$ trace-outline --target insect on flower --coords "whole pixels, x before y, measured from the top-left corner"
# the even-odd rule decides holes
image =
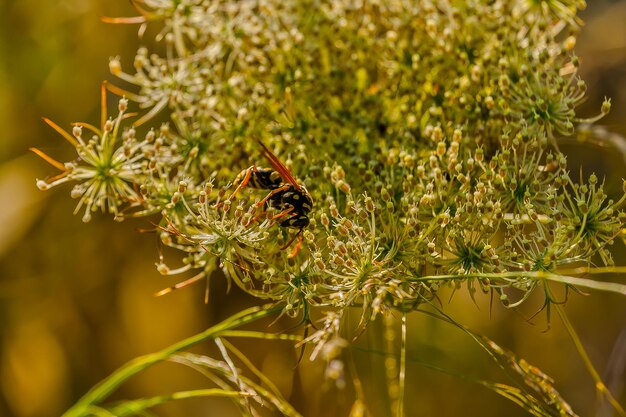
[[[257,203],[259,207],[266,204],[281,211],[271,219],[277,220],[280,226],[286,228],[295,228],[299,229],[297,233],[282,249],[289,247],[297,237],[301,238],[288,257],[296,256],[302,244],[301,232],[309,223],[308,213],[312,210],[313,201],[305,186],[297,182],[285,165],[259,140],[257,140],[262,149],[262,153],[273,168],[258,167],[253,165],[239,173],[233,183],[238,185],[227,200],[232,200],[241,189],[247,186],[252,188],[270,190],[266,197]]]

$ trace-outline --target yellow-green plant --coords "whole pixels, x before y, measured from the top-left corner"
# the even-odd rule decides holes
[[[38,150],[33,150],[62,171],[56,177],[36,181],[41,190],[69,182],[85,222],[98,210],[114,214],[114,219],[158,215],[161,242],[180,251],[184,267],[171,269],[163,260],[156,267],[165,276],[194,270],[193,276],[163,293],[194,281],[209,280],[216,272],[270,306],[245,311],[193,337],[154,354],[135,359],[86,394],[66,415],[136,415],[157,404],[179,398],[220,395],[234,398],[244,415],[256,415],[259,404],[271,404],[280,415],[299,415],[264,376],[226,338],[240,336],[287,339],[313,346],[311,359],[325,361],[328,377],[344,384],[341,351],[351,344],[346,338],[347,311],[358,310],[361,319],[353,334],[364,330],[378,317],[401,316],[402,341],[393,414],[403,416],[406,354],[406,315],[412,312],[431,314],[466,331],[503,367],[518,378],[516,386],[481,382],[537,416],[575,415],[543,373],[447,316],[434,301],[443,286],[495,294],[506,308],[515,308],[537,290],[544,295],[547,314],[554,308],[571,328],[553,295],[553,287],[598,289],[626,294],[626,286],[580,277],[599,263],[616,272],[608,246],[624,237],[624,195],[617,202],[608,198],[597,176],[573,181],[557,139],[574,134],[577,124],[594,122],[611,109],[606,99],[597,117],[583,118],[575,110],[585,97],[585,83],[577,75],[579,62],[573,50],[580,23],[576,15],[584,1],[506,1],[350,0],[332,1],[134,0],[140,17],[108,20],[159,27],[152,52],[141,46],[131,66],[112,57],[110,71],[128,87],[103,86],[121,97],[117,115],[109,118],[104,104],[99,126],[76,122],[71,133],[46,120],[76,148],[78,159],[63,164]],[[269,191],[245,186],[232,198],[236,176],[251,165],[266,166],[258,140],[266,144],[307,189],[314,202],[306,229],[281,227],[281,221],[293,215],[293,208],[280,204],[258,205]],[[108,405],[102,401],[128,377],[164,359],[180,362],[211,374],[218,387]],[[312,312],[324,318],[305,337],[236,330],[239,325],[268,316],[286,314],[309,326]],[[194,343],[214,339],[223,355],[220,360],[180,352]],[[573,331],[572,335],[602,394],[624,413],[599,379]],[[262,385],[243,375],[231,357],[235,356],[262,381]],[[352,411],[362,416],[368,405],[361,397]],[[141,116],[128,113],[129,101],[138,104]],[[156,115],[168,117],[168,122],[155,125]]]

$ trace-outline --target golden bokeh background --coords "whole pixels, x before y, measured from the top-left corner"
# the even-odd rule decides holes
[[[139,43],[135,26],[104,24],[99,17],[134,15],[127,1],[67,0],[2,0],[0,10],[0,416],[33,417],[59,415],[96,383],[132,357],[152,352],[198,332],[246,306],[256,302],[233,289],[228,295],[223,280],[213,279],[210,304],[204,305],[202,284],[158,298],[152,294],[174,282],[157,274],[158,246],[156,236],[136,230],[150,226],[146,218],[117,223],[107,216],[95,216],[88,225],[72,214],[75,202],[69,198],[69,186],[42,193],[35,186],[35,178],[53,174],[53,169],[27,150],[33,145],[62,160],[72,160],[73,149],[40,119],[44,116],[67,128],[72,121],[97,122],[101,80],[112,78],[108,72],[108,57],[118,55],[129,64]],[[479,385],[419,365],[424,362],[475,377],[506,382],[506,378],[478,347],[457,329],[420,315],[409,316],[406,416],[524,416],[523,410]],[[548,331],[545,315],[526,320],[541,303],[536,299],[520,314],[496,305],[490,310],[488,297],[478,297],[478,307],[461,291],[447,305],[447,296],[442,297],[447,312],[469,327],[513,351],[555,378],[557,388],[580,415],[608,417],[612,414],[596,410],[594,385],[556,315]],[[589,99],[579,111],[582,116],[598,114],[603,96],[612,97],[613,111],[601,122],[608,130],[626,136],[626,1],[593,1],[582,15],[586,22],[576,48],[582,63],[582,76],[589,84]],[[352,388],[341,391],[323,379],[323,365],[303,360],[295,370],[298,353],[285,342],[237,341],[239,346],[266,373],[304,416],[348,416],[352,401]],[[625,368],[612,367],[610,359],[613,348],[626,345],[626,297],[596,292],[586,295],[571,294],[566,309],[600,374],[609,375],[619,401],[626,405]],[[376,322],[352,351],[373,416],[385,416],[384,358]],[[111,399],[133,398],[207,386],[206,380],[190,370],[170,363],[159,365],[130,380]],[[626,156],[613,147],[564,142],[563,149],[569,156],[571,171],[577,173],[580,165],[605,177],[613,195],[620,195],[621,179],[626,177]],[[226,400],[186,400],[158,408],[160,416],[238,415],[235,408]],[[620,243],[615,245],[615,262],[626,265],[626,252]],[[216,348],[207,343],[194,351],[216,354]],[[626,284],[626,276],[606,277]],[[277,331],[290,324],[273,325]]]

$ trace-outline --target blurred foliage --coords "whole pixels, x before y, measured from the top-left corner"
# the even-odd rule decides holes
[[[196,286],[156,299],[153,294],[167,285],[153,268],[158,252],[157,238],[96,216],[88,226],[69,214],[75,205],[66,198],[66,190],[43,194],[36,190],[31,178],[44,176],[48,169],[25,150],[32,145],[66,159],[72,150],[39,118],[46,116],[65,126],[75,120],[98,120],[98,87],[108,76],[108,56],[121,54],[130,61],[136,46],[136,26],[106,26],[98,17],[135,14],[126,2],[8,0],[0,4],[0,123],[2,127],[0,154],[0,296],[0,415],[27,417],[58,415],[98,381],[128,359],[158,349],[199,331],[254,302],[234,288],[228,296],[222,280],[214,280],[211,304],[203,305],[203,288]],[[413,341],[407,353],[407,416],[454,415],[508,416],[526,415],[522,410],[482,387],[422,365],[427,363],[486,379],[498,379],[499,371],[465,334],[432,318],[409,316],[408,328]],[[520,314],[495,306],[489,311],[478,309],[470,299],[458,293],[445,310],[453,317],[463,317],[464,323],[542,369],[548,369],[560,392],[582,416],[595,414],[595,390],[564,330],[557,320],[547,332],[543,319],[526,320],[540,304],[539,300]],[[603,121],[608,130],[626,135],[626,1],[593,1],[582,15],[586,23],[576,49],[581,59],[581,76],[588,82],[590,98],[578,114],[595,115],[604,96],[612,97],[614,110]],[[305,416],[347,416],[353,403],[323,379],[323,368],[303,359],[294,377],[284,358],[291,358],[295,368],[298,354],[287,344],[254,341],[240,346]],[[626,305],[619,295],[594,292],[591,296],[572,295],[566,308],[597,368],[606,372],[615,395],[625,403],[624,370],[616,374],[607,369],[613,347],[626,325]],[[605,141],[563,144],[573,173],[579,161],[615,186],[615,195],[626,172],[623,158]],[[199,375],[173,364],[163,364],[131,380],[113,399],[145,396],[193,387],[203,381]],[[354,348],[355,361],[372,376],[361,383],[374,412],[383,409],[381,394],[384,382],[385,348],[365,334],[361,342],[372,342],[362,351]],[[220,416],[239,415],[227,400],[190,399],[158,410],[164,415],[202,415],[205,410]],[[623,265],[626,255],[623,251],[614,253],[616,263]],[[137,220],[133,225],[138,229],[151,227],[146,220]],[[209,346],[198,346],[198,353],[211,353]]]

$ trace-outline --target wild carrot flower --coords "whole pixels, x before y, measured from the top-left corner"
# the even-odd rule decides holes
[[[391,1],[279,1],[135,0],[140,17],[110,21],[160,25],[155,52],[141,46],[131,66],[125,66],[117,56],[109,61],[112,74],[132,87],[127,91],[111,85],[108,89],[137,103],[143,114],[127,127],[126,99],[121,99],[118,117],[108,120],[104,109],[100,128],[76,123],[73,137],[49,121],[77,150],[78,160],[64,165],[35,150],[63,173],[39,184],[43,189],[75,181],[74,195],[85,210],[85,221],[98,207],[118,217],[160,214],[158,229],[162,242],[180,251],[184,266],[170,269],[162,258],[156,266],[164,276],[194,271],[195,275],[161,293],[207,278],[220,268],[229,280],[256,297],[280,303],[284,312],[310,323],[313,308],[322,312],[322,325],[303,341],[315,345],[313,355],[326,354],[329,375],[341,382],[344,372],[337,353],[345,344],[346,310],[360,310],[359,332],[380,315],[414,311],[436,299],[442,286],[497,293],[505,307],[519,306],[536,288],[543,288],[549,306],[549,278],[572,286],[573,278],[559,275],[564,266],[612,265],[609,246],[625,232],[624,196],[611,200],[594,174],[575,183],[570,177],[566,156],[557,148],[560,137],[574,134],[577,123],[593,123],[610,110],[610,100],[605,100],[597,117],[583,118],[576,111],[585,98],[586,85],[578,76],[579,61],[573,52],[580,22],[575,13],[585,6],[582,1],[483,1],[471,2]],[[314,205],[304,210],[292,190],[305,190]],[[278,172],[261,141],[290,173]],[[170,121],[153,127],[155,114],[165,113]],[[532,379],[532,369],[515,362],[521,373]],[[546,388],[541,374],[529,385]],[[91,140],[83,139],[83,129],[95,134]],[[559,398],[545,389],[548,398]]]
[[[577,2],[497,2],[435,6],[429,2],[406,1],[358,5],[348,2],[293,4],[184,1],[176,3],[146,0],[136,5],[142,17],[127,21],[162,22],[157,40],[165,43],[162,55],[140,47],[130,73],[123,70],[119,57],[110,60],[112,74],[137,87],[135,93],[110,86],[148,111],[125,128],[127,100],[122,98],[116,119],[107,119],[104,107],[100,129],[84,123],[76,124],[73,137],[50,122],[77,150],[79,160],[64,165],[36,150],[63,173],[39,184],[42,189],[76,181],[72,194],[85,209],[85,221],[97,207],[114,213],[119,218],[161,213],[160,231],[163,242],[184,252],[185,267],[170,269],[161,261],[158,270],[167,275],[196,269],[196,281],[220,266],[236,284],[258,297],[284,300],[292,313],[314,306],[342,309],[362,305],[363,323],[390,309],[406,309],[433,298],[442,283],[426,277],[447,276],[501,292],[511,280],[474,279],[484,274],[532,271],[557,271],[560,265],[593,262],[594,255],[611,264],[608,248],[624,225],[623,198],[610,202],[595,177],[574,185],[567,171],[567,158],[555,147],[558,136],[571,134],[580,120],[575,109],[584,100],[585,84],[577,77],[578,60],[571,52],[571,34],[563,42],[562,33],[578,29]],[[264,141],[309,191],[315,203],[308,214],[308,226],[299,231],[279,224],[289,207],[267,203],[274,191],[246,187],[232,199],[232,182],[240,171],[266,163],[253,137]],[[171,122],[148,130],[140,141],[137,131],[161,110],[171,113]],[[297,247],[292,258],[282,247],[290,242]],[[83,139],[83,129],[95,134],[91,140]],[[611,102],[606,101],[600,115],[607,112]]]
[[[134,129],[121,130],[128,103],[126,99],[121,99],[118,107],[119,113],[115,119],[107,119],[105,106],[102,110],[102,122],[100,128],[84,123],[75,123],[71,135],[48,119],[43,119],[71,143],[75,147],[79,159],[65,164],[61,164],[37,149],[32,150],[63,172],[46,180],[37,180],[38,187],[43,190],[68,182],[76,182],[70,195],[79,200],[75,212],[84,207],[83,221],[87,222],[91,219],[92,213],[98,209],[109,212],[118,217],[122,205],[138,200],[139,196],[132,185],[142,173],[141,162],[143,158],[142,149],[148,141],[136,141]],[[90,139],[83,138],[84,128],[94,135]],[[105,93],[103,85],[103,103]]]

